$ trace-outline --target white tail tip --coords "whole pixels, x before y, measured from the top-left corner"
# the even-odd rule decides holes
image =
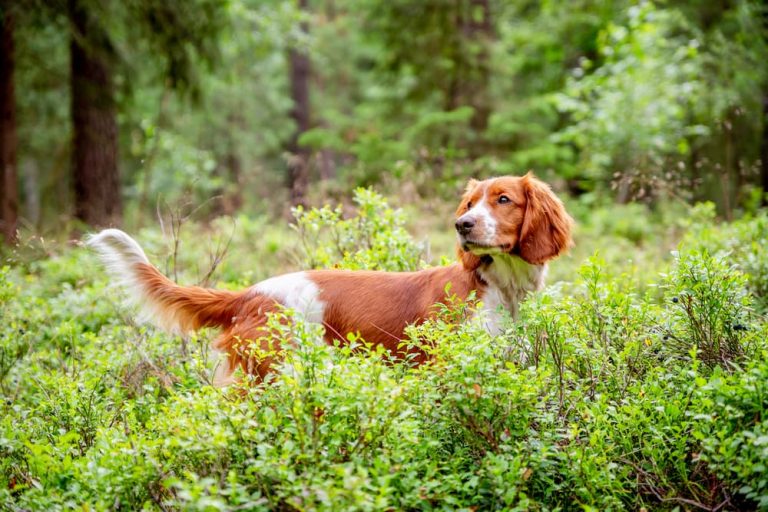
[[[88,236],[86,240],[86,244],[98,251],[107,267],[111,272],[119,274],[128,270],[133,265],[137,263],[149,263],[149,261],[140,245],[132,238],[123,231],[116,229],[105,229],[97,234]]]

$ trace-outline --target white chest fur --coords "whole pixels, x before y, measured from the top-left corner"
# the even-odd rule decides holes
[[[543,287],[547,271],[547,265],[533,265],[528,263],[516,256],[505,254],[495,254],[492,263],[478,270],[481,277],[488,284],[482,299],[483,305],[478,312],[477,319],[491,335],[500,334],[505,311],[514,318],[518,316],[519,305],[528,293],[539,290]]]

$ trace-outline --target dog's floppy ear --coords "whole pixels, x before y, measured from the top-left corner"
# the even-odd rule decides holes
[[[528,173],[522,180],[526,199],[526,208],[518,243],[518,252],[521,258],[530,264],[542,264],[558,256],[572,245],[571,232],[573,221],[566,211],[561,201],[551,190],[548,186]]]

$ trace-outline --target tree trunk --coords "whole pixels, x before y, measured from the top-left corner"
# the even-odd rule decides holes
[[[299,144],[299,137],[310,128],[310,109],[309,84],[311,69],[309,56],[296,48],[292,48],[289,54],[291,93],[293,104],[291,116],[296,125],[296,129],[288,145],[288,183],[290,190],[290,201],[292,205],[305,204],[309,181],[309,161],[310,153],[309,149]],[[307,0],[299,0],[299,8],[306,13],[308,3]],[[305,22],[301,22],[301,31],[307,34],[309,25]]]
[[[215,171],[218,176],[222,178],[223,186],[217,189],[215,194],[219,198],[212,203],[212,208],[211,215],[216,216],[227,215],[231,216],[236,214],[242,206],[243,199],[242,190],[242,163],[232,142],[230,140],[230,146]]]
[[[13,243],[16,239],[18,207],[17,164],[17,141],[14,80],[14,20],[9,8],[10,2],[2,1],[0,5],[2,19],[0,19],[0,104],[0,167],[2,174],[2,187],[0,191],[0,197],[2,204],[0,222],[4,239],[8,244]]]
[[[761,156],[761,182],[763,191],[762,200],[762,206],[768,206],[768,92],[766,92],[763,97],[763,116],[761,146],[760,154]]]
[[[464,31],[470,41],[478,47],[477,54],[474,55],[476,76],[469,82],[466,100],[473,107],[474,112],[470,125],[477,134],[487,129],[489,117],[492,109],[488,90],[491,72],[490,66],[489,45],[494,33],[489,0],[470,0],[469,4],[470,12]]]
[[[453,20],[458,36],[456,40],[457,47],[453,48],[452,55],[454,68],[447,80],[448,84],[443,105],[447,112],[462,106],[470,106],[474,111],[469,125],[474,139],[465,141],[471,159],[487,154],[483,134],[488,126],[488,121],[492,110],[488,88],[491,74],[489,46],[494,36],[494,31],[491,8],[489,0],[459,0],[456,5],[455,19]],[[447,137],[442,143],[447,144]]]
[[[761,202],[762,206],[768,206],[768,88],[763,90],[763,116],[761,144],[760,150],[761,164],[761,182],[763,193]],[[761,1],[762,13],[762,23],[764,43],[768,43],[768,0]],[[768,87],[768,84],[764,83],[764,87]]]
[[[40,189],[41,191],[38,163],[32,159],[28,159],[24,163],[20,170],[22,185],[24,209],[22,215],[33,228],[40,230],[41,205],[40,196]]]
[[[111,64],[112,50],[107,37],[95,18],[89,13],[80,0],[69,0],[69,7],[73,33],[70,46],[71,56],[72,117],[74,134],[73,149],[73,179],[75,191],[75,216],[89,225],[108,225],[120,222],[122,210],[117,155],[118,134]]]

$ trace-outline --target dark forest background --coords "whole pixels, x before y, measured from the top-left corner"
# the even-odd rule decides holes
[[[139,225],[153,222],[158,205],[194,204],[203,218],[232,212],[286,214],[287,205],[314,204],[348,195],[355,185],[374,185],[395,194],[405,188],[421,197],[453,197],[466,177],[533,172],[585,201],[643,201],[652,206],[670,197],[684,201],[713,200],[726,218],[766,200],[760,191],[768,188],[768,31],[768,7],[765,2],[699,0],[652,2],[579,0],[574,2],[474,0],[193,0],[175,3],[162,0],[3,0],[0,63],[2,113],[3,227],[8,239],[20,228],[40,233],[60,229],[75,219],[90,225]]]

